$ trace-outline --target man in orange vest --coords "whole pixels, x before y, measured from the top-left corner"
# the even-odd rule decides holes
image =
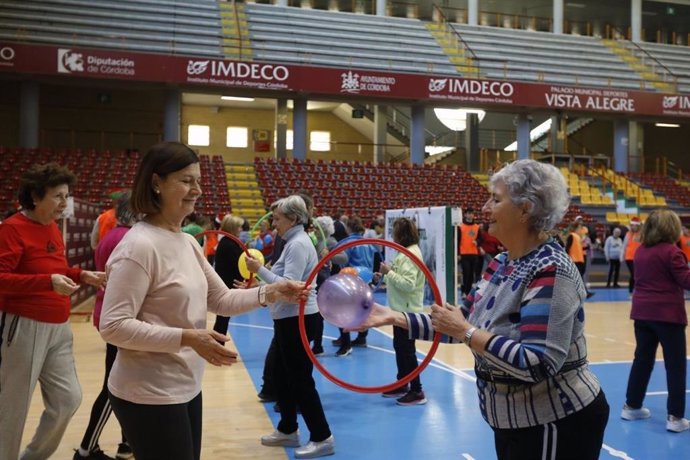
[[[101,213],[97,218],[90,236],[91,247],[95,250],[99,242],[102,241],[106,234],[111,230],[116,227],[117,223],[116,214],[116,210],[120,203],[129,200],[131,194],[130,190],[113,192],[110,196],[113,200],[113,207]]]
[[[633,262],[635,253],[641,244],[641,220],[637,217],[633,217],[630,222],[630,229],[626,234],[624,238],[623,247],[621,254],[621,261],[625,261],[630,274],[629,283],[629,292],[632,293],[634,289],[634,264]]]
[[[585,253],[582,243],[582,232],[580,228],[582,225],[581,221],[577,220],[571,224],[569,228],[569,234],[566,241],[565,249],[576,266],[580,274],[587,290],[587,298],[590,298],[595,294],[588,290],[586,286],[585,277],[586,264]]]
[[[481,235],[480,226],[474,222],[474,210],[468,207],[463,214],[463,223],[459,226],[458,239],[459,237],[458,246],[459,258],[461,266],[463,279],[461,290],[464,295],[468,295],[473,285],[480,277],[483,260],[483,251],[480,246],[481,242]]]

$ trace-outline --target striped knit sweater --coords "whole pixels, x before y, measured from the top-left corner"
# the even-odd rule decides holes
[[[561,419],[582,409],[594,400],[600,390],[599,382],[586,363],[587,352],[584,331],[584,308],[585,289],[577,269],[563,249],[554,240],[549,240],[525,256],[509,261],[506,253],[499,254],[490,264],[477,286],[470,294],[461,309],[471,324],[494,334],[487,344],[483,356],[475,352],[475,369],[483,376],[491,375],[492,379],[476,378],[481,412],[491,427],[503,429],[532,427]],[[410,338],[433,339],[434,332],[428,315],[423,313],[413,314],[407,313]],[[457,338],[443,337],[446,342],[457,342]]]

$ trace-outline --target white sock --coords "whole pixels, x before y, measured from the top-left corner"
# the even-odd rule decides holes
[[[81,447],[79,447],[78,450],[79,454],[84,457],[88,457],[90,454],[91,453]]]

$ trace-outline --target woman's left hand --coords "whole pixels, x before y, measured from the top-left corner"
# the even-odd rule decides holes
[[[311,286],[306,286],[304,282],[288,280],[290,281],[281,281],[267,285],[266,290],[266,299],[268,303],[274,303],[277,301],[282,301],[290,303],[298,303],[308,298],[311,292]]]
[[[391,268],[391,266],[383,262],[381,262],[380,267],[380,273],[384,275],[385,275],[390,272]]]
[[[105,272],[89,271],[85,270],[80,273],[80,282],[88,284],[94,286],[98,288],[104,287],[106,282],[106,276]]]
[[[444,307],[436,304],[432,305],[431,310],[431,320],[435,331],[457,338],[462,338],[467,328],[468,323],[460,309],[450,304],[446,303]]]

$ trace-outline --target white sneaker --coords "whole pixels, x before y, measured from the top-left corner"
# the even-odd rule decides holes
[[[261,444],[267,446],[297,447],[300,445],[299,439],[299,435],[298,430],[290,434],[286,434],[279,431],[275,430],[272,434],[263,436],[261,438]]]
[[[679,433],[690,429],[690,422],[684,418],[680,418],[670,415],[667,418],[666,428],[668,432],[669,431]]]
[[[314,458],[332,455],[335,453],[335,444],[333,434],[330,437],[320,442],[309,441],[306,445],[295,450],[295,458]]]
[[[621,414],[621,418],[627,420],[635,420],[646,419],[651,417],[651,413],[649,409],[642,407],[638,409],[634,409],[624,404]]]

